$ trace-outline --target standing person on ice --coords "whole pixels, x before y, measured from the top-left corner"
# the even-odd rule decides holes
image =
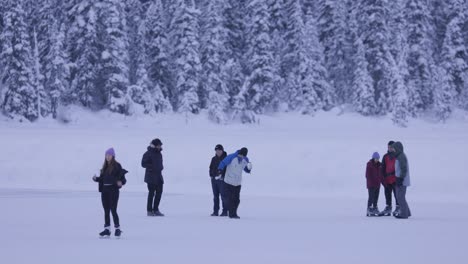
[[[397,187],[396,188],[397,199],[400,206],[399,211],[396,212],[395,217],[401,219],[406,219],[411,216],[411,212],[408,204],[406,200],[406,191],[410,184],[410,177],[408,161],[401,142],[395,142],[392,146],[395,151],[396,162],[395,163],[395,174],[397,179],[396,182]]]
[[[213,212],[210,216],[218,216],[220,207],[220,197],[221,195],[223,209],[222,210],[221,216],[228,216],[227,200],[225,196],[225,188],[224,177],[226,172],[225,168],[220,175],[218,172],[218,167],[221,162],[227,155],[222,145],[219,144],[215,146],[215,156],[212,158],[209,169],[209,173],[211,178],[211,182],[214,199],[213,198],[214,203]]]
[[[99,178],[95,175],[93,178],[94,181],[99,183],[99,192],[101,192],[101,199],[105,215],[105,224],[104,226],[105,230],[98,234],[102,237],[108,237],[111,235],[110,228],[110,213],[112,213],[114,224],[116,237],[120,237],[121,233],[120,226],[119,217],[117,213],[117,209],[119,197],[119,189],[126,184],[125,174],[128,172],[115,160],[115,152],[112,147],[105,152],[105,159]]]
[[[242,180],[242,171],[250,173],[252,169],[252,164],[247,157],[248,152],[247,148],[244,147],[234,153],[229,155],[224,159],[222,161],[218,167],[218,176],[226,167],[226,171],[224,179],[226,191],[226,196],[228,199],[228,211],[230,219],[238,219],[240,218],[237,213],[237,210],[240,203],[240,195]]]
[[[396,183],[395,168],[395,164],[396,158],[394,154],[394,150],[392,146],[394,143],[394,141],[389,141],[387,146],[389,151],[383,156],[382,161],[382,173],[384,177],[383,183],[385,191],[386,205],[385,209],[379,214],[382,216],[390,216],[392,213],[392,193],[394,194],[396,207],[393,213],[394,216],[399,209],[399,205],[396,196]]]
[[[162,144],[161,140],[156,138],[150,144],[143,156],[141,163],[142,167],[146,169],[145,174],[145,178],[144,180],[147,185],[148,189],[147,208],[147,216],[165,216],[159,209],[159,205],[162,197],[164,180],[162,174],[163,167],[162,148]]]
[[[371,160],[367,163],[366,172],[366,176],[368,193],[367,216],[379,216],[378,203],[379,194],[380,190],[380,186],[382,181],[381,169],[380,156],[378,152],[374,152]]]

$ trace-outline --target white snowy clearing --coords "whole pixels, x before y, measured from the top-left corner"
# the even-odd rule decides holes
[[[166,115],[155,118],[124,118],[107,113],[91,114],[79,111],[74,114],[74,122],[64,125],[45,120],[32,125],[0,121],[0,227],[0,263],[7,263],[321,263],[464,263],[468,230],[468,182],[466,150],[468,146],[468,122],[461,114],[444,124],[412,120],[406,129],[394,127],[390,120],[366,118],[351,114],[320,113],[314,118],[289,114],[262,118],[261,124],[251,125],[238,124],[219,126],[206,121],[202,114],[187,121],[179,115]],[[384,154],[387,142],[392,139],[402,141],[410,163],[412,182],[407,198],[413,214],[409,220],[398,220],[392,217],[365,218],[367,195],[364,174],[365,165],[374,150]],[[240,220],[209,216],[212,211],[212,197],[207,168],[217,143],[223,144],[229,154],[242,146],[248,147],[253,170],[251,175],[244,175],[239,212]],[[129,171],[127,184],[120,192],[119,209],[123,238],[98,239],[98,234],[103,228],[103,212],[97,187],[90,179],[99,169],[104,159],[104,151],[111,146],[115,148],[118,161]],[[158,137],[163,141],[165,190],[160,207],[166,218],[146,217],[146,186],[143,182],[144,170],[140,166],[141,157],[151,139]],[[385,201],[382,187],[379,202],[380,209],[384,209]]]

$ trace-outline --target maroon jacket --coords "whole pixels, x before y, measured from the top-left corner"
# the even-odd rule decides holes
[[[390,185],[396,183],[395,168],[396,157],[390,153],[386,153],[388,154],[385,154],[382,160],[382,170],[384,178],[384,182],[383,180],[384,185]]]
[[[367,184],[367,188],[379,188],[382,181],[383,180],[382,173],[381,163],[379,161],[375,163],[372,159],[367,163],[366,174]]]

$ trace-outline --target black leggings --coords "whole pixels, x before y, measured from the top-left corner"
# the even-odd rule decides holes
[[[380,190],[380,187],[376,188],[368,188],[369,197],[368,200],[368,208],[371,207],[377,207]]]
[[[117,187],[113,186],[104,186],[102,190],[101,195],[102,204],[104,209],[105,217],[105,227],[110,227],[110,213],[112,213],[115,228],[121,227],[120,226],[118,213],[117,215],[117,209],[119,197],[119,190]]]

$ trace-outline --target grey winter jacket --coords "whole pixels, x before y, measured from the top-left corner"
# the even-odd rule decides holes
[[[395,150],[396,161],[395,162],[395,174],[397,178],[403,178],[403,186],[407,187],[411,185],[409,169],[409,166],[406,154],[404,152],[404,148],[401,142],[397,142],[392,145],[392,146]]]

